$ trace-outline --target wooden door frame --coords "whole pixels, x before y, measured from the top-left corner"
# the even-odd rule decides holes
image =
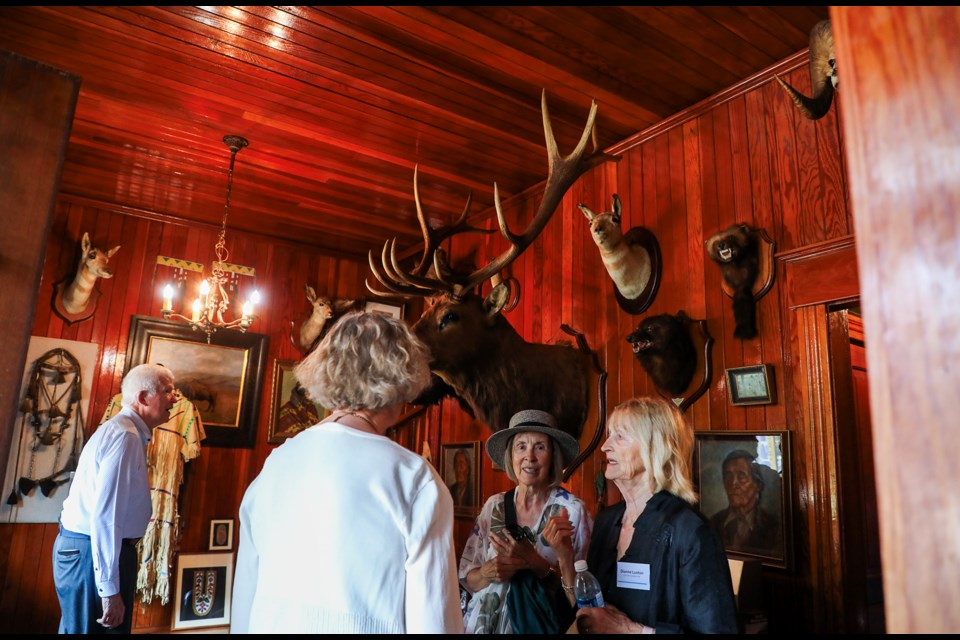
[[[843,490],[840,473],[843,451],[840,426],[849,418],[845,402],[837,403],[831,343],[839,332],[831,330],[831,308],[837,304],[856,300],[860,294],[854,239],[853,235],[784,252],[777,254],[777,266],[784,285],[781,289],[781,303],[787,324],[787,334],[784,344],[784,361],[790,368],[785,386],[786,403],[789,408],[788,423],[794,425],[796,435],[793,448],[795,462],[794,503],[799,513],[796,541],[807,546],[800,553],[799,571],[806,569],[809,579],[804,598],[805,609],[810,613],[809,632],[842,632],[848,629],[846,604],[852,584],[845,576]]]

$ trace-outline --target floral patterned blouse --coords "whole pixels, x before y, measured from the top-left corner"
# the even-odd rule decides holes
[[[535,547],[538,553],[554,566],[558,565],[557,557],[541,535],[548,519],[565,507],[575,530],[573,542],[574,560],[584,559],[587,554],[593,523],[592,517],[581,500],[562,487],[555,487],[548,499],[537,525]],[[459,565],[459,576],[461,584],[466,589],[465,577],[471,571],[497,555],[488,540],[491,534],[498,534],[505,527],[504,500],[505,493],[498,493],[487,500],[466,543]],[[509,634],[513,632],[505,606],[510,582],[493,583],[473,594],[464,613],[465,634],[483,633]]]

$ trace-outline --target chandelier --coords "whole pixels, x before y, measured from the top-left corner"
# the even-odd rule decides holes
[[[212,264],[210,276],[201,280],[198,297],[192,302],[192,318],[173,312],[173,287],[168,284],[164,287],[163,296],[162,316],[166,319],[176,319],[188,322],[193,329],[205,332],[209,344],[212,334],[219,329],[233,329],[245,332],[255,320],[254,307],[260,300],[259,294],[255,289],[251,294],[249,299],[242,304],[240,317],[228,321],[223,317],[230,305],[227,290],[231,278],[227,270],[235,265],[229,265],[226,261],[229,256],[225,243],[226,227],[229,210],[235,161],[237,152],[248,146],[249,142],[243,136],[227,135],[222,139],[231,152],[228,176],[225,205],[220,232],[214,248],[215,258]]]

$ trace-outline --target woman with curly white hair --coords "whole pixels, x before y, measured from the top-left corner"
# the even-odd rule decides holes
[[[420,456],[384,436],[397,420],[405,403],[416,397],[429,381],[427,349],[401,321],[373,313],[350,313],[340,318],[320,344],[295,370],[295,375],[312,399],[333,411],[323,420],[292,438],[272,452],[244,496],[240,511],[240,536],[232,608],[232,633],[462,633],[453,537],[453,505],[449,491],[434,468]]]

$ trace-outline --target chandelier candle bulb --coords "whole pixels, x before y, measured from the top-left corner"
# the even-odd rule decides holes
[[[173,311],[172,310],[173,289],[171,285],[167,284],[163,290],[163,304],[162,311],[167,312]]]
[[[193,302],[192,309],[192,321],[197,323],[200,319],[200,315],[203,304],[202,304],[200,298],[198,298]]]

